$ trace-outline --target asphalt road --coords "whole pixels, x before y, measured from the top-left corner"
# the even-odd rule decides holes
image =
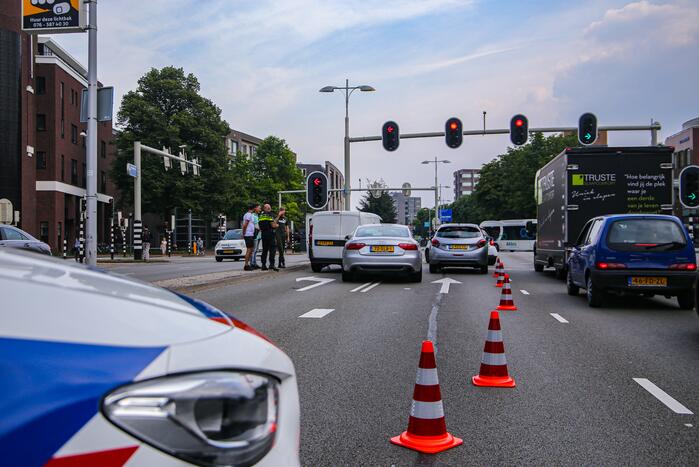
[[[219,263],[215,261],[215,257],[210,254],[206,256],[192,257],[185,257],[173,256],[169,261],[145,263],[112,263],[102,262],[98,263],[98,267],[141,280],[152,282],[227,271],[243,271],[244,260],[236,261],[227,259]],[[307,261],[307,255],[303,254],[287,255],[285,257],[287,267]]]
[[[519,311],[500,313],[510,373],[518,383],[515,389],[476,388],[469,379],[478,372],[490,311],[498,304],[500,295],[492,277],[464,270],[432,275],[425,268],[420,285],[387,278],[374,288],[359,288],[372,280],[343,284],[337,272],[292,271],[195,293],[196,297],[207,301],[264,332],[294,359],[299,378],[302,409],[301,455],[304,465],[536,465],[699,465],[699,342],[699,317],[695,311],[679,311],[675,301],[662,298],[615,299],[605,309],[589,309],[583,296],[570,297],[552,274],[532,272],[531,253],[503,253],[503,259],[512,278],[513,296]],[[429,333],[436,339],[438,372],[449,432],[464,439],[464,445],[436,455],[423,455],[389,443],[389,438],[406,430],[421,342]],[[693,414],[676,413],[633,379],[647,379],[674,399]],[[448,295],[439,293],[440,285],[431,282],[448,276],[462,283],[451,285]],[[334,280],[308,289],[317,282],[300,279],[306,276]],[[300,318],[314,309],[321,318]]]

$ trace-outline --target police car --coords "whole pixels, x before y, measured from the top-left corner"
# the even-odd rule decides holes
[[[206,303],[140,282],[63,261],[22,252],[1,251],[0,256],[0,370],[0,449],[3,465],[22,466],[91,466],[254,465],[299,465],[299,398],[294,367],[289,357],[258,332]]]

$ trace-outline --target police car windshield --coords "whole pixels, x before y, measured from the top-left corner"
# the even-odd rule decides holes
[[[224,237],[224,240],[238,240],[243,238],[242,235],[242,230],[240,229],[234,229],[236,230],[231,230],[227,231]]]

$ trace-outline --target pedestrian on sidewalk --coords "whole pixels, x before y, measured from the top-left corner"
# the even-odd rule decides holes
[[[243,270],[249,271],[253,269],[251,265],[251,257],[253,254],[255,239],[255,226],[254,215],[256,211],[259,211],[259,204],[253,203],[249,205],[248,210],[243,217],[242,226],[243,237],[245,242],[246,250]]]
[[[80,240],[78,235],[76,235],[74,243],[74,254],[75,260],[76,262],[80,262]]]
[[[265,204],[263,207],[263,211],[259,216],[259,224],[262,241],[262,252],[261,261],[262,265],[261,269],[264,271],[268,269],[267,264],[274,272],[280,270],[274,265],[276,247],[275,243],[275,231],[277,224],[273,213],[269,204]]]
[[[203,256],[205,255],[204,242],[202,238],[200,236],[197,241],[197,243],[198,251],[199,255]]]
[[[251,267],[254,269],[261,269],[257,262],[258,251],[260,250],[261,244],[261,235],[259,227],[259,216],[260,210],[258,204],[258,210],[253,213],[253,217],[255,232],[255,237],[253,250],[251,260]]]
[[[152,239],[152,235],[149,229],[146,226],[143,233],[143,260],[147,262],[150,258],[150,250]]]
[[[167,241],[165,236],[163,236],[161,240],[160,245],[161,255],[164,256],[166,255],[167,251]]]
[[[285,268],[285,258],[284,254],[289,235],[285,208],[281,207],[280,208],[279,212],[275,219],[277,226],[275,231],[276,237],[276,245],[278,256],[278,268]]]

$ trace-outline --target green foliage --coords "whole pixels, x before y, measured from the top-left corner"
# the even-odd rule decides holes
[[[472,195],[462,197],[451,205],[455,222],[470,222],[477,223],[489,219],[536,218],[536,207],[534,193],[534,178],[537,171],[565,148],[578,145],[576,134],[568,136],[556,135],[545,137],[540,133],[536,133],[526,145],[516,148],[508,148],[508,151],[482,167],[479,181]]]
[[[427,208],[421,208],[416,214],[416,216],[412,223],[414,228],[414,235],[418,235],[424,237],[429,237],[429,227],[424,227],[424,222],[431,222],[431,215],[435,211]]]
[[[374,198],[368,190],[367,192],[360,201],[359,211],[375,213],[381,217],[383,223],[396,223],[397,213],[392,199],[385,190],[379,198]]]

